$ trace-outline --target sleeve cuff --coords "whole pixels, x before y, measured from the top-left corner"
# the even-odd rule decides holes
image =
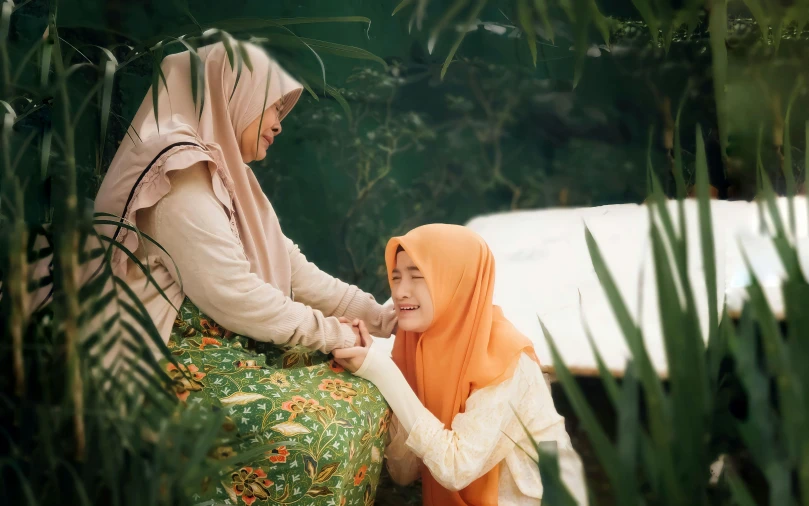
[[[327,352],[331,352],[335,349],[340,349],[353,347],[356,341],[356,337],[350,326],[338,322],[339,333],[332,346]]]
[[[343,297],[351,301],[346,304],[343,315],[347,318],[352,319],[360,319],[365,322],[371,334],[378,337],[388,337],[393,333],[393,329],[396,323],[395,307],[392,304],[383,306],[377,303],[373,296],[357,289],[351,297]]]
[[[418,458],[423,458],[430,450],[433,446],[432,442],[436,436],[444,430],[444,424],[437,419],[432,413],[425,409],[421,413],[412,425],[404,445],[411,450]]]

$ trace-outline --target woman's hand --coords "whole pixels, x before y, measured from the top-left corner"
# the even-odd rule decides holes
[[[344,317],[339,317],[338,320],[340,323],[350,325],[355,335],[355,340],[354,347],[362,346],[363,344],[362,337],[359,328],[359,324],[362,320],[356,319],[352,321]]]
[[[360,320],[355,320],[355,324],[351,326],[357,330],[359,337],[359,344],[354,347],[334,350],[332,353],[337,363],[347,370],[353,373],[357,371],[362,365],[368,353],[369,348],[373,342],[373,338],[370,335],[364,322]]]

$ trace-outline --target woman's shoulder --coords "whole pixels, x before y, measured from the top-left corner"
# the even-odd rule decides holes
[[[190,192],[202,192],[212,190],[211,177],[206,161],[197,161],[189,164],[183,164],[166,173],[171,183],[171,189],[168,195]]]

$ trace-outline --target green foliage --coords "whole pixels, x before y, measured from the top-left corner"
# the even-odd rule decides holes
[[[606,434],[558,352],[552,336],[543,325],[559,379],[585,429],[614,492],[615,504],[757,504],[746,483],[738,477],[741,470],[765,480],[769,504],[809,504],[807,417],[809,410],[804,396],[809,380],[804,364],[809,350],[809,319],[799,306],[809,292],[809,285],[797,266],[796,247],[789,243],[769,178],[762,173],[763,190],[760,196],[774,225],[773,241],[789,276],[782,289],[786,305],[785,326],[780,325],[768,304],[758,280],[754,278],[749,287],[749,302],[736,322],[725,313],[720,322],[716,298],[716,269],[706,163],[701,131],[697,129],[697,191],[699,226],[710,318],[707,336],[703,336],[693,296],[700,287],[691,286],[687,274],[684,220],[679,233],[674,228],[667,203],[653,174],[649,205],[651,238],[662,328],[669,372],[665,389],[653,369],[642,339],[641,330],[635,325],[593,238],[586,230],[593,265],[622,330],[631,355],[620,389],[603,366],[600,375],[618,416],[617,434]],[[544,481],[547,504],[568,504],[561,496],[564,485],[552,475]],[[710,481],[709,466],[722,455],[728,468],[717,483]],[[735,398],[747,407],[741,416],[733,412],[727,398]],[[592,349],[601,364],[597,348]]]
[[[325,23],[369,23],[368,18],[312,17],[222,21],[220,29],[210,29],[194,21],[187,31],[166,33],[145,42],[130,40],[103,45],[89,43],[61,24],[57,1],[47,2],[2,3],[0,26],[0,59],[2,83],[0,138],[0,275],[3,345],[0,349],[0,362],[10,373],[2,381],[0,416],[3,428],[0,502],[7,504],[193,504],[193,491],[236,465],[272,450],[276,445],[257,445],[249,451],[233,455],[234,429],[225,412],[209,412],[179,403],[174,393],[191,374],[175,362],[148,313],[127,283],[112,273],[111,255],[117,248],[145,273],[149,283],[156,283],[145,265],[121,244],[99,235],[94,226],[112,224],[138,234],[142,241],[154,241],[115,215],[93,214],[92,198],[108,163],[107,149],[115,135],[134,135],[120,114],[115,94],[123,71],[149,61],[152,86],[166,85],[159,65],[165,53],[184,48],[191,59],[192,78],[188,84],[200,113],[204,107],[204,73],[196,48],[219,40],[225,44],[231,66],[239,72],[251,66],[238,35],[266,35],[271,39],[250,38],[287,57],[309,54],[317,60],[324,89],[339,100],[341,95],[325,83],[325,67],[317,51],[385,63],[363,49],[298,36],[287,27]],[[177,366],[183,374],[171,380],[158,360]],[[33,38],[24,36],[32,25],[38,32]]]

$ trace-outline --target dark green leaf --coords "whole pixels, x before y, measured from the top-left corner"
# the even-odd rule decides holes
[[[559,468],[557,443],[554,441],[543,441],[538,444],[539,452],[539,472],[542,484],[543,496],[543,503],[559,506],[576,506],[577,503],[563,482],[561,477],[561,473]]]
[[[103,89],[101,103],[101,115],[100,138],[101,146],[103,149],[106,139],[107,126],[109,118],[116,66],[115,61],[109,60],[105,63],[104,74]]]

